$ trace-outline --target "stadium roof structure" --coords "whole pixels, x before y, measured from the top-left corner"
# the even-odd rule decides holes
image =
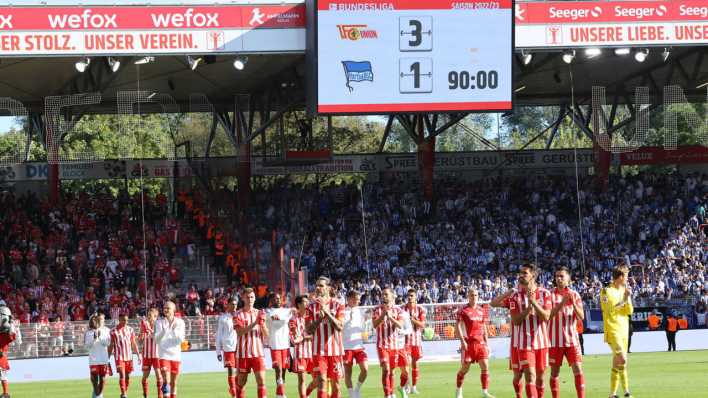
[[[115,73],[110,72],[105,58],[94,61],[100,64],[81,74],[75,68],[76,57],[60,57],[0,58],[0,97],[9,97],[22,102],[30,111],[43,112],[44,97],[99,91],[103,97],[101,104],[90,107],[90,113],[112,113],[116,111],[115,101],[117,92],[128,90],[150,90],[172,96],[184,111],[188,110],[191,94],[204,94],[216,108],[232,110],[235,98],[239,95],[259,94],[269,90],[287,90],[304,105],[305,93],[305,55],[301,53],[248,54],[248,66],[239,72],[233,68],[234,55],[214,55],[209,63],[205,63],[195,70],[191,69],[186,56],[158,56],[154,62],[139,67],[131,65],[135,57],[118,57],[124,66]],[[666,85],[677,85],[683,88],[690,102],[705,102],[706,89],[698,86],[708,80],[708,46],[672,48],[666,62],[660,57],[654,57],[641,64],[628,57],[614,55],[611,48],[602,55],[588,60],[579,49],[572,64],[566,64],[557,50],[534,52],[532,61],[524,66],[521,53],[515,53],[514,72],[516,93],[514,99],[516,105],[558,105],[571,103],[571,69],[576,103],[589,105],[593,86],[606,86],[608,97],[616,97],[620,103],[632,103],[635,86],[647,86],[659,96]],[[160,112],[159,107],[145,107],[146,111]]]

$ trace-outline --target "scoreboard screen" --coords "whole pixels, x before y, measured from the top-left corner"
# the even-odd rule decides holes
[[[315,0],[309,15],[314,19],[309,30],[313,32],[308,41],[308,58],[311,74],[317,77],[311,90],[311,110],[320,114],[367,114],[403,112],[468,111],[504,111],[512,108],[513,0],[488,1],[414,0]]]

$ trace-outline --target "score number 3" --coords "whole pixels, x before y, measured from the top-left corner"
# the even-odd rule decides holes
[[[432,38],[433,34],[432,27],[432,17],[428,16],[422,16],[418,17],[399,17],[399,32],[400,36],[399,43],[399,50],[408,52],[417,51],[432,51]]]

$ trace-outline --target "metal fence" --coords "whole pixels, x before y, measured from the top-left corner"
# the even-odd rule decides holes
[[[9,355],[10,359],[19,359],[45,357],[59,357],[65,355],[79,356],[88,354],[84,344],[84,335],[89,326],[87,321],[80,322],[57,322],[26,324],[19,324],[19,338],[10,345]],[[465,303],[452,303],[450,304],[428,304],[420,305],[426,309],[427,325],[424,335],[424,340],[439,340],[454,339],[454,328],[456,321],[456,313]],[[203,350],[212,350],[215,346],[215,335],[218,316],[200,316],[198,317],[184,317],[186,328],[186,339],[190,344],[190,350],[194,351]],[[485,303],[484,307],[489,311],[490,323],[487,328],[491,336],[508,336],[509,331],[508,322],[508,316],[505,310],[490,308]],[[364,336],[367,343],[375,343],[375,338],[371,318],[374,307],[364,307],[366,332]],[[139,319],[131,319],[128,324],[138,333],[139,329]],[[116,326],[112,320],[106,320],[106,326],[110,328]]]

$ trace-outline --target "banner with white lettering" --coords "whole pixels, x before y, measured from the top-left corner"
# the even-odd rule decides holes
[[[302,3],[276,5],[161,6],[75,7],[0,7],[0,56],[89,55],[223,53],[246,51],[301,51],[305,44],[305,8]]]
[[[704,0],[666,0],[664,1],[581,1],[547,2],[543,1],[517,2],[515,6],[515,20],[516,24],[515,43],[516,48],[536,48],[602,46],[670,45],[705,44],[708,40],[708,3]]]
[[[192,177],[195,170],[203,170],[205,174],[213,177],[237,175],[238,158],[232,157],[223,157],[210,159],[194,158],[191,167],[186,160],[148,159],[141,162],[137,160],[108,160],[90,163],[64,163],[59,165],[59,174],[61,179],[71,180],[82,179],[140,179],[142,165],[142,174],[144,178]],[[484,171],[533,169],[558,170],[562,169],[575,170],[575,155],[573,150],[548,150],[546,151],[486,151],[435,153],[435,170],[440,172],[461,171]],[[416,153],[397,153],[395,154],[366,154],[334,155],[331,161],[314,165],[269,166],[262,157],[252,158],[252,175],[312,174],[368,173],[389,172],[418,172],[418,159]],[[21,163],[0,167],[0,182],[8,182],[34,180],[46,180],[48,176],[48,167],[46,163]],[[587,169],[593,165],[593,153],[591,149],[579,149],[577,153],[578,168]]]

